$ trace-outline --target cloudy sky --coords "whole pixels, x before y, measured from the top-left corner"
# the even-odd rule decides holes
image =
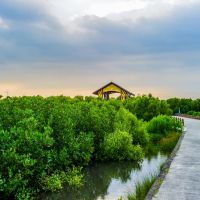
[[[151,93],[162,98],[175,97],[190,97],[195,98],[200,97],[200,0],[55,0],[0,0],[0,94],[6,95],[7,91],[11,95],[57,95],[61,94],[68,95],[89,95],[95,90],[110,81],[115,82],[136,94],[146,94]]]

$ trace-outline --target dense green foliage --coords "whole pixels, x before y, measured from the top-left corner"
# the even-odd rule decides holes
[[[55,191],[62,188],[64,184],[71,186],[79,186],[83,177],[81,173],[81,168],[93,161],[118,160],[130,160],[139,162],[143,158],[144,152],[144,148],[151,142],[152,136],[156,134],[160,135],[158,142],[167,135],[168,131],[176,131],[180,126],[173,118],[157,115],[164,114],[172,114],[167,103],[149,95],[147,96],[133,98],[123,102],[116,100],[106,101],[90,97],[83,98],[78,96],[73,99],[68,97],[61,96],[44,98],[39,96],[31,97],[17,97],[1,99],[0,104],[0,158],[1,162],[0,167],[0,194],[2,198],[7,199],[13,197],[17,199],[30,199],[37,196],[41,191]],[[152,120],[149,122],[145,122],[141,120]]]
[[[142,96],[138,96],[134,98],[131,98],[126,101],[125,106],[128,110],[137,116],[137,118],[145,120],[149,120],[156,116],[161,115],[171,115],[172,113],[172,111],[169,106],[165,100],[160,100],[157,98],[151,96],[153,95],[149,94],[148,96],[144,95]]]
[[[189,112],[189,111],[193,111],[200,112],[200,99],[192,100],[193,99],[177,98],[170,98],[172,99],[168,99],[167,102],[170,106],[170,107],[173,111],[174,114],[179,112],[180,110],[180,113],[185,114]]]
[[[158,143],[163,137],[166,137],[173,132],[174,133],[178,132],[182,132],[182,127],[183,125],[181,121],[177,120],[174,118],[167,116],[161,115],[154,118],[150,121],[149,122],[147,126],[147,130],[149,133],[151,137],[151,139],[154,143]]]
[[[104,144],[104,151],[107,159],[110,160],[133,160],[138,161],[142,159],[143,157],[143,153],[141,148],[138,144],[138,146],[133,146],[132,143],[132,139],[131,135],[127,132],[123,132],[123,131],[118,130],[113,133],[111,133],[107,136],[105,137]]]
[[[200,112],[192,111],[190,111],[186,114],[193,116],[200,117]]]
[[[152,119],[148,124],[147,129],[149,133],[154,134],[163,134],[164,136],[168,135],[166,134],[173,131],[182,131],[182,122],[171,117],[163,115],[161,115]]]

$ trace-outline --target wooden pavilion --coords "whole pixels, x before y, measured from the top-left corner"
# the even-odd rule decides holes
[[[119,93],[120,95],[120,99],[123,100],[124,100],[132,96],[134,96],[134,94],[125,89],[113,82],[111,82],[107,84],[94,92],[93,93],[93,94],[98,95],[98,96],[107,100],[109,99],[109,95],[115,93]]]

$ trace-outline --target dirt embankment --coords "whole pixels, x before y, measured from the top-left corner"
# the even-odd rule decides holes
[[[196,116],[185,114],[177,114],[176,116],[189,118],[193,119],[197,119],[200,120],[200,116]]]

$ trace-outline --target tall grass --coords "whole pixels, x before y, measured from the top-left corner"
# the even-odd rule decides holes
[[[143,181],[137,183],[136,186],[135,193],[131,194],[128,196],[128,200],[144,200],[148,192],[155,181],[156,179],[156,175],[151,175],[150,177],[146,177]]]
[[[165,137],[161,139],[160,144],[161,151],[167,153],[171,153],[175,147],[181,135],[181,133],[176,132],[172,132],[170,133]]]

